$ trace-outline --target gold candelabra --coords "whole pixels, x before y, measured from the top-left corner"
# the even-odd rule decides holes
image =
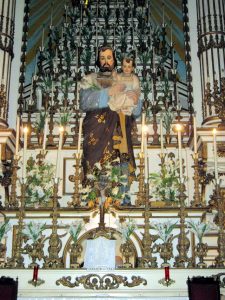
[[[219,228],[218,234],[218,238],[217,242],[218,246],[218,255],[215,259],[216,263],[215,264],[216,267],[220,268],[224,268],[225,256],[225,240],[224,223],[225,219],[224,208],[224,199],[222,194],[221,191],[220,185],[216,181],[214,192],[213,190],[213,195],[211,196],[210,205],[212,202],[217,211],[217,214],[215,222],[216,222]]]
[[[136,201],[135,205],[138,207],[144,204],[145,198],[145,189],[144,178],[145,180],[144,171],[144,167],[145,169],[144,162],[144,155],[141,151],[141,153],[139,153],[139,157],[140,161],[139,168],[140,172],[138,176],[139,188],[137,195]]]
[[[148,267],[152,268],[156,268],[157,266],[157,264],[156,259],[158,258],[152,256],[152,242],[154,242],[153,237],[150,233],[150,221],[151,214],[149,210],[149,183],[146,183],[145,186],[146,193],[145,196],[145,202],[144,221],[144,231],[142,243],[143,245],[143,254],[141,260],[140,258],[140,262],[139,266],[143,268],[148,268]]]
[[[72,197],[72,201],[67,202],[68,206],[70,207],[74,206],[72,207],[80,206],[81,202],[80,201],[79,184],[81,181],[81,174],[80,170],[81,160],[81,154],[79,153],[75,153],[75,163],[74,168],[75,166],[75,175],[73,175],[69,176],[69,180],[73,182],[74,182],[74,191]]]
[[[193,157],[194,161],[194,165],[193,166],[194,170],[194,174],[193,178],[194,182],[194,194],[193,199],[195,199],[191,202],[191,206],[194,207],[201,207],[203,205],[201,201],[201,197],[199,189],[199,170],[198,157],[198,153],[194,153]]]
[[[11,191],[8,204],[10,208],[11,207],[17,208],[18,207],[17,194],[17,190],[16,192],[17,186],[17,179],[18,181],[17,173],[19,168],[18,163],[20,159],[20,156],[16,156],[15,154],[12,164],[12,168]]]
[[[185,186],[183,182],[181,180],[180,184],[179,197],[180,206],[180,210],[178,215],[180,218],[180,232],[178,236],[178,240],[177,249],[179,254],[178,255],[175,259],[174,266],[178,268],[183,268],[185,267],[185,263],[190,261],[191,260],[187,257],[187,253],[188,251],[190,246],[190,242],[186,235],[185,230],[185,219],[187,215],[187,213],[185,210],[185,202],[186,196],[184,192],[185,192]]]
[[[49,246],[48,248],[49,256],[44,257],[44,267],[48,269],[49,268],[62,268],[63,266],[63,261],[62,257],[59,257],[59,253],[62,247],[62,243],[60,239],[60,237],[57,232],[57,227],[58,219],[57,221],[58,215],[58,208],[57,210],[59,196],[58,195],[58,190],[59,178],[55,178],[53,190],[53,197],[52,195],[53,203],[52,224],[52,232],[49,238]]]
[[[27,186],[26,181],[24,178],[21,183],[21,194],[19,198],[20,198],[20,205],[18,215],[18,229],[16,235],[16,240],[14,245],[13,246],[13,258],[9,259],[6,265],[10,268],[24,268],[24,258],[22,255],[23,251],[22,247],[23,241],[23,235],[22,231],[24,226],[24,222],[23,222],[25,215],[25,206],[26,192]]]

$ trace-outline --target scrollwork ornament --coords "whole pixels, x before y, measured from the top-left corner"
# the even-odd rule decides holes
[[[71,281],[71,276],[67,276],[67,277],[64,276],[56,281],[56,285],[62,285],[71,288],[77,287],[82,284],[85,289],[98,290],[108,290],[115,289],[119,288],[120,285],[126,286],[130,288],[143,284],[143,285],[147,285],[147,280],[139,276],[133,276],[131,277],[131,281],[129,282],[127,277],[119,275],[111,274],[107,274],[103,276],[102,277],[96,274],[91,274],[83,276],[79,277],[76,277],[74,282]]]

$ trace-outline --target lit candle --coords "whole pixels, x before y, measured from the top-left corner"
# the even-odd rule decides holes
[[[217,155],[217,151],[216,136],[217,132],[216,129],[213,129],[213,139],[214,155],[214,162],[215,176],[216,184],[218,181],[218,168]]]
[[[2,154],[2,144],[0,144],[0,164],[1,166]]]
[[[21,117],[17,116],[16,123],[16,144],[15,155],[17,156],[19,151],[19,147],[20,131],[20,118]]]
[[[56,165],[56,170],[55,175],[56,173],[55,177],[58,178],[59,178],[59,173],[60,167],[59,169],[60,160],[62,145],[63,139],[63,135],[64,129],[65,128],[61,127],[59,129],[59,143],[57,152]]]
[[[143,112],[142,115],[142,119],[141,134],[141,153],[144,153],[144,134],[145,120],[145,112]]]
[[[180,178],[181,182],[182,180],[182,155],[181,151],[182,147],[181,140],[181,130],[182,128],[180,124],[177,124],[178,140],[178,152],[179,162]]]
[[[81,117],[79,122],[79,126],[78,139],[78,145],[77,150],[78,148],[77,152],[79,156],[80,155],[81,143],[81,138],[82,130],[83,118]]]
[[[170,271],[169,266],[168,266],[164,268],[165,276],[165,280],[168,281],[170,280]]]
[[[46,147],[47,132],[48,126],[48,117],[45,117],[44,131],[43,142],[43,151],[45,151]]]
[[[148,181],[149,173],[148,163],[149,164],[148,160],[148,156],[147,141],[147,132],[145,128],[145,137],[144,141],[145,139],[144,145],[145,143],[144,148],[144,165],[145,179],[145,183],[149,182]]]
[[[196,118],[196,112],[193,117],[193,123],[194,137],[194,152],[196,155],[197,151],[197,133]]]
[[[160,135],[161,149],[161,153],[163,156],[164,151],[163,140],[163,120],[161,115],[160,122]]]
[[[24,139],[23,154],[23,165],[22,174],[22,178],[25,179],[26,177],[26,157],[27,145],[28,129],[26,126],[23,131],[24,135]]]

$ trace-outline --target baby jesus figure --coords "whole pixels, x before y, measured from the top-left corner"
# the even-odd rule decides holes
[[[113,72],[113,78],[115,82],[124,85],[124,87],[123,91],[118,92],[118,91],[112,89],[112,92],[109,94],[110,98],[108,104],[110,108],[112,111],[121,112],[125,115],[131,116],[133,109],[137,107],[137,105],[138,101],[133,98],[134,93],[138,96],[137,99],[139,98],[140,94],[140,85],[138,77],[133,73],[134,69],[134,62],[133,58],[129,58],[125,57],[124,59],[123,57],[122,64],[121,68],[123,72],[119,74],[115,72]]]

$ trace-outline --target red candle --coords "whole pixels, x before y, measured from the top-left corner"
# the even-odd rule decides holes
[[[169,266],[168,266],[164,268],[165,274],[165,280],[168,281],[170,280],[170,273]]]
[[[38,277],[38,272],[39,266],[34,266],[33,275],[33,281],[37,281]]]

